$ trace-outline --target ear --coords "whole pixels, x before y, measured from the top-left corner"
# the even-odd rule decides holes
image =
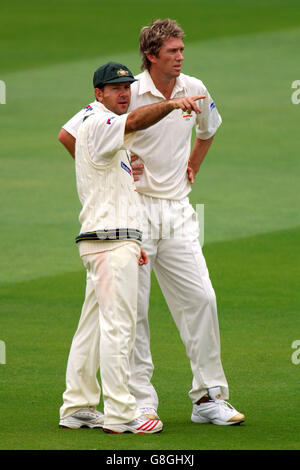
[[[103,90],[99,89],[100,88],[95,88],[94,93],[97,100],[97,101],[102,102],[103,100]]]
[[[155,55],[151,54],[146,54],[147,59],[148,59],[151,64],[156,63],[157,59],[157,57]]]

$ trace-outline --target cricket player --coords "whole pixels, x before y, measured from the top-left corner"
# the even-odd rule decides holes
[[[197,216],[188,198],[194,180],[222,121],[216,105],[202,81],[181,72],[184,55],[184,32],[174,20],[167,19],[153,21],[150,25],[142,28],[140,36],[140,52],[142,56],[142,72],[132,86],[131,110],[170,99],[200,94],[207,97],[201,101],[201,113],[177,111],[167,116],[158,123],[147,129],[137,132],[130,148],[138,197],[146,215],[143,222],[143,245],[150,262],[139,269],[138,312],[135,344],[131,358],[131,375],[129,386],[141,409],[150,417],[157,417],[158,399],[156,391],[151,383],[153,364],[150,349],[150,335],[148,317],[151,273],[153,269],[186,349],[193,375],[192,386],[189,394],[192,404],[191,420],[196,423],[212,423],[218,425],[242,424],[246,417],[226,401],[229,397],[229,389],[222,365],[220,353],[220,340],[216,298],[199,241],[199,229]],[[82,110],[61,129],[59,139],[72,155]],[[193,127],[196,132],[195,142],[191,149],[191,140]]]
[[[132,174],[130,161],[127,150],[136,132],[154,124],[174,110],[192,110],[196,113],[201,113],[196,102],[205,96],[184,97],[142,107],[127,114],[130,98],[130,88],[135,79],[129,69],[121,64],[110,62],[98,68],[94,75],[95,103],[87,108],[77,132],[75,154],[77,191],[82,205],[80,214],[81,230],[76,240],[83,263],[87,271],[86,294],[78,327],[73,339],[67,367],[66,389],[63,395],[64,402],[60,412],[60,427],[71,428],[103,426],[103,430],[110,433],[121,433],[126,432],[147,434],[160,432],[164,426],[160,420],[147,417],[140,409],[128,386],[130,375],[130,357],[135,338],[137,310],[138,265],[147,264],[147,256],[141,248],[142,233],[140,217],[138,211],[139,202]],[[96,412],[93,406],[99,403],[100,391],[98,384],[94,383],[95,366],[98,370],[100,363],[100,368],[104,405],[104,416]],[[96,392],[97,402],[93,403]],[[94,351],[100,355],[95,358]]]

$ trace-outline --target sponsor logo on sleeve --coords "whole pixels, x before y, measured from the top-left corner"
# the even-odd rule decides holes
[[[106,123],[106,124],[110,125],[112,120],[116,117],[113,116],[107,120]]]
[[[127,172],[131,175],[132,173],[131,169],[122,161],[121,162],[121,167]]]

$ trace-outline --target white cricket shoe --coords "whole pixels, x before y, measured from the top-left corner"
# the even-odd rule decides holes
[[[71,415],[64,418],[60,420],[59,425],[60,428],[75,429],[86,427],[91,428],[102,428],[104,423],[104,414],[92,407],[84,407]]]
[[[160,420],[154,419],[149,419],[144,415],[142,415],[135,420],[124,424],[108,425],[102,428],[104,432],[115,434],[125,433],[146,434],[151,434],[161,432],[163,428],[163,424]]]
[[[192,413],[191,418],[192,422],[197,423],[210,423],[220,425],[236,425],[241,423],[245,421],[245,416],[237,411],[231,404],[221,398],[219,386],[209,390],[207,400],[199,404],[194,404]]]
[[[140,408],[140,412],[149,419],[160,419],[158,415],[156,410],[153,408],[148,407],[146,408]]]

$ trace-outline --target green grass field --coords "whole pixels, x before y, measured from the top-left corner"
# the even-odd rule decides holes
[[[299,79],[300,5],[297,0],[226,0],[173,1],[115,0],[113,11],[108,3],[93,0],[86,2],[64,0],[15,2],[3,0],[0,5],[0,79],[6,83],[6,104],[0,104],[0,177],[1,217],[0,338],[6,345],[6,364],[0,364],[0,450],[154,450],[300,450],[299,383],[300,365],[292,362],[292,342],[300,339],[299,239],[300,233],[299,192],[299,131],[300,105],[291,104],[292,82]],[[223,124],[201,169],[191,195],[192,204],[205,204],[205,237],[204,252],[217,295],[224,367],[230,387],[230,401],[248,417],[243,426],[231,427],[192,424],[190,420],[191,406],[188,394],[191,384],[191,372],[185,352],[154,276],[150,312],[152,350],[155,366],[154,382],[160,397],[159,413],[166,426],[162,434],[150,436],[110,436],[98,430],[65,431],[58,428],[58,413],[65,384],[66,361],[84,297],[85,274],[74,240],[79,230],[78,215],[80,207],[76,192],[73,160],[56,140],[60,126],[79,109],[93,100],[92,72],[107,60],[117,60],[129,66],[135,73],[139,73],[138,37],[140,28],[154,18],[167,16],[177,19],[186,32],[184,72],[201,78],[213,96],[223,119]]]

